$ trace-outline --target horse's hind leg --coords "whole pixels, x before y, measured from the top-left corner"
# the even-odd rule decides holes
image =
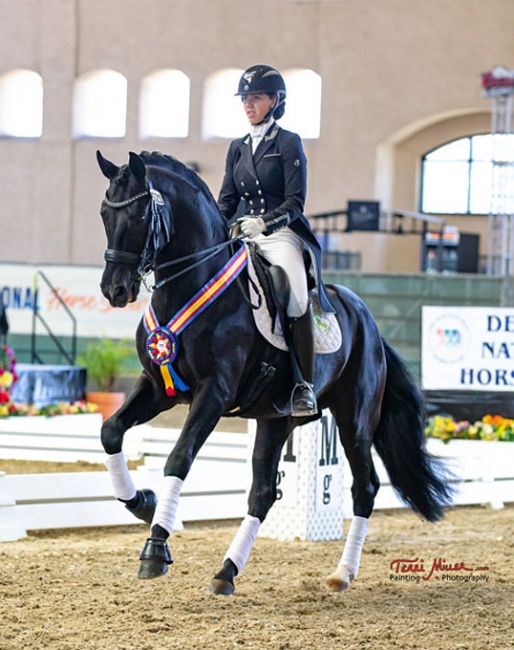
[[[371,453],[373,434],[378,424],[380,414],[381,390],[374,399],[364,400],[351,400],[352,406],[345,395],[346,409],[344,403],[331,410],[337,423],[342,444],[352,472],[353,480],[352,486],[353,516],[341,559],[335,572],[327,578],[327,585],[333,591],[345,591],[357,575],[362,551],[368,528],[368,521],[373,509],[375,496],[379,488],[379,480],[374,465]]]
[[[106,465],[109,472],[115,497],[125,504],[126,508],[136,517],[150,525],[157,503],[155,493],[149,489],[137,490],[131,478],[126,460],[122,448],[124,433],[135,424],[139,424],[149,420],[169,406],[169,397],[166,405],[155,389],[150,379],[143,373],[127,400],[117,412],[103,424],[101,434],[102,445],[108,456],[106,461]]]
[[[252,467],[253,479],[248,501],[248,514],[243,520],[224,558],[222,568],[211,581],[210,592],[219,595],[231,595],[234,591],[234,578],[241,573],[246,563],[261,524],[265,518],[277,497],[276,479],[280,456],[283,446],[294,427],[290,420],[285,418],[273,420],[258,420],[256,436],[252,459]]]

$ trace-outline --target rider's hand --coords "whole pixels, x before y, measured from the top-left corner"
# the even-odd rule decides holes
[[[239,219],[238,222],[240,226],[241,231],[245,237],[252,239],[265,232],[266,230],[266,225],[264,221],[261,217],[246,217],[246,216]]]

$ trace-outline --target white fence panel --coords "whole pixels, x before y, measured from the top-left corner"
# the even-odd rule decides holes
[[[514,502],[514,443],[489,441],[453,440],[446,444],[436,439],[429,439],[427,447],[430,453],[446,460],[448,468],[454,475],[452,482],[455,488],[454,505],[471,505],[486,504],[494,508],[502,508],[505,502]],[[375,509],[393,509],[405,506],[392,486],[390,480],[381,460],[373,451],[373,459],[381,484],[375,503]],[[349,465],[345,459],[344,483],[344,513],[346,517],[351,516],[352,503],[350,490],[352,479]]]
[[[93,526],[140,524],[113,496],[109,474],[102,472],[2,476],[0,506],[4,505],[0,519],[0,526],[13,531]],[[240,518],[246,514],[248,489],[250,484],[250,436],[246,434],[214,432],[201,450],[186,481],[180,498],[177,522]],[[100,441],[101,417],[72,415],[53,418],[10,418],[0,421],[0,458],[23,458],[58,461],[88,460],[101,463],[105,457]],[[427,445],[432,454],[446,458],[455,475],[455,505],[485,504],[498,509],[506,502],[514,502],[514,443],[474,441],[452,441],[445,445],[441,441],[430,439]],[[144,467],[131,473],[137,488],[149,487],[158,493],[162,480],[164,464],[180,433],[176,430],[142,425],[127,432],[128,457],[145,459]],[[380,459],[373,454],[381,485],[374,509],[405,507],[394,491]],[[342,484],[343,517],[352,515],[351,474],[345,460]],[[318,454],[319,450],[314,444],[313,453]],[[317,455],[313,462],[319,463]]]

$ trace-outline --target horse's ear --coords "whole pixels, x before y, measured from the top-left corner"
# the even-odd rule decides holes
[[[139,180],[145,179],[146,171],[145,166],[143,161],[141,157],[137,154],[133,152],[129,152],[129,168],[132,174]]]
[[[119,169],[115,164],[104,158],[99,150],[97,150],[96,155],[99,166],[104,176],[110,180],[117,176]]]

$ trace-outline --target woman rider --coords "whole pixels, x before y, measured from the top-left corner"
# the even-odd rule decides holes
[[[305,416],[317,413],[317,403],[313,385],[314,369],[314,345],[313,324],[303,252],[306,246],[314,255],[316,260],[320,300],[323,311],[334,311],[319,276],[321,265],[321,249],[303,213],[306,193],[306,159],[299,136],[278,126],[276,121],[283,116],[285,109],[286,89],[284,80],[278,70],[266,65],[255,65],[245,71],[240,79],[237,95],[241,96],[244,109],[250,125],[250,134],[231,142],[228,152],[224,177],[217,205],[229,223],[237,213],[241,214],[241,201],[244,216],[238,220],[242,234],[258,244],[264,257],[271,263],[284,267],[291,289],[287,312],[290,331],[287,340],[294,354],[302,376],[293,388],[291,406],[292,416]]]

